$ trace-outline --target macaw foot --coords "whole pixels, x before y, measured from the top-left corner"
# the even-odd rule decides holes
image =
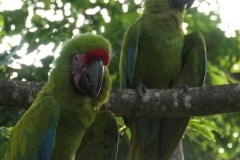
[[[190,87],[186,84],[182,84],[181,87],[181,88],[183,91],[183,93],[187,93],[189,88]]]
[[[142,98],[146,95],[147,91],[147,87],[143,84],[142,83],[138,84],[137,88],[137,92],[140,97]]]

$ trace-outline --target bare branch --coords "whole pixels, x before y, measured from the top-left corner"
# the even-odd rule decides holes
[[[206,87],[200,88],[178,89],[169,89],[165,90],[157,89],[148,89],[146,96],[142,99],[138,96],[135,90],[131,89],[113,89],[110,96],[109,102],[103,106],[104,109],[108,109],[117,115],[122,116],[134,116],[132,115],[141,116],[164,116],[168,117],[189,116],[197,116],[219,114],[225,113],[240,112],[240,84],[233,84],[227,85]],[[34,82],[12,81],[0,80],[0,105],[11,106],[16,106],[26,108],[30,106],[36,96],[38,91],[40,90],[44,83]]]

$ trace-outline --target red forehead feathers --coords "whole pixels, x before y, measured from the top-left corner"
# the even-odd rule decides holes
[[[99,48],[95,49],[94,49],[86,53],[85,57],[87,62],[85,63],[88,63],[94,59],[98,58],[103,60],[104,61],[104,65],[108,66],[110,62],[110,57],[107,51],[103,49]]]

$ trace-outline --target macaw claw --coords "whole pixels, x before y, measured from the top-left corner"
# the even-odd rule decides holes
[[[138,84],[137,88],[137,92],[140,97],[143,98],[145,96],[146,96],[147,91],[147,87],[143,84],[141,83],[139,84]]]

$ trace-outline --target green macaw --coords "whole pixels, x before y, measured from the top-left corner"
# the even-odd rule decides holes
[[[36,99],[30,107],[16,124],[11,134],[8,148],[5,156],[5,160],[74,160],[76,152],[81,143],[83,137],[86,131],[93,123],[100,107],[108,100],[112,82],[107,68],[110,62],[111,47],[109,42],[101,36],[95,35],[88,33],[86,34],[78,35],[64,43],[60,56],[57,58],[54,69],[50,73],[48,81],[38,94]],[[91,151],[93,148],[87,148]],[[84,159],[91,159],[87,157]]]
[[[183,17],[185,10],[191,6],[194,0],[145,0],[143,12],[139,19],[126,30],[124,37],[121,51],[120,64],[120,86],[123,88],[136,88],[140,98],[144,96],[147,88],[157,88],[161,89],[176,88],[184,86],[195,87],[199,87],[203,85],[206,73],[206,50],[204,38],[201,33],[195,32],[184,35],[182,28]],[[125,118],[126,125],[130,128],[131,134],[131,138],[127,158],[129,160],[166,160],[171,158],[183,135],[188,124],[190,117],[151,117],[141,117],[134,116]]]

